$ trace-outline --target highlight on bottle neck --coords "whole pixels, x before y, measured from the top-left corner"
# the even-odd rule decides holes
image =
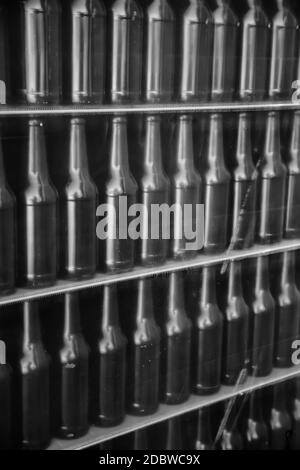
[[[250,9],[257,7],[261,7],[262,5],[262,1],[260,0],[247,0],[248,5]]]
[[[40,177],[48,178],[48,166],[47,162],[45,141],[44,130],[44,126],[41,120],[29,120],[29,132],[28,155],[28,168],[29,172]]]
[[[242,165],[245,161],[249,160],[249,156],[252,157],[252,153],[251,134],[251,117],[246,113],[241,113],[239,116],[238,132],[237,155],[236,153],[237,161]]]
[[[145,319],[154,319],[153,312],[153,303],[152,284],[152,280],[145,278],[139,280],[138,285],[138,294],[137,311],[137,315],[136,317],[138,322]]]
[[[240,261],[231,261],[229,265],[228,280],[228,298],[242,296],[242,265]]]
[[[204,267],[202,272],[201,295],[201,303],[205,304],[210,303],[216,303],[216,268],[215,266],[212,266],[208,267]]]
[[[280,282],[282,286],[286,285],[287,284],[295,284],[295,252],[291,251],[287,251],[282,254],[282,262],[281,277]]]
[[[294,115],[291,144],[290,151],[292,159],[298,167],[299,165],[300,167],[300,111],[296,111]]]
[[[64,328],[64,336],[67,337],[70,335],[80,333],[81,331],[80,319],[79,300],[79,294],[76,292],[70,293],[65,294],[65,310],[64,315],[65,313]]]
[[[85,123],[84,119],[75,118],[71,120],[71,128],[70,151],[70,158],[69,162],[71,171],[75,171],[79,170],[88,169],[87,148],[86,144]]]
[[[146,165],[151,167],[155,166],[158,171],[162,170],[161,137],[161,120],[159,116],[148,116],[146,119],[146,137],[145,150],[146,156],[145,161]]]
[[[184,300],[183,287],[183,281],[182,272],[174,272],[170,274],[169,280],[168,307],[169,314],[173,314],[176,312],[185,310]]]
[[[224,153],[223,130],[223,116],[220,114],[213,114],[210,118],[209,146],[208,147],[208,160],[212,165],[217,166],[224,166]]]
[[[179,116],[178,125],[178,130],[177,147],[176,158],[178,166],[184,166],[188,162],[192,164],[194,163],[193,135],[193,121],[192,117],[187,115]]]
[[[41,336],[40,323],[38,303],[35,301],[31,302],[24,302],[23,309],[23,325],[24,331],[23,342],[25,346],[39,341],[41,340]]]
[[[110,163],[112,167],[117,169],[123,165],[128,165],[128,151],[127,128],[127,119],[124,117],[116,117],[112,119],[111,142]]]

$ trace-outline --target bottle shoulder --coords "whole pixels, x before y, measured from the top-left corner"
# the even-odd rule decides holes
[[[252,299],[252,303],[251,305],[253,313],[256,314],[262,313],[268,311],[274,311],[275,307],[275,303],[274,299],[269,290],[260,290],[260,291],[254,294],[254,298]]]
[[[191,322],[189,318],[187,316],[185,311],[180,309],[176,309],[178,310],[170,312],[169,311],[167,320],[165,324],[165,332],[167,336],[172,336],[190,332],[191,328]]]
[[[43,369],[47,369],[50,365],[50,357],[48,353],[45,349],[41,341],[36,341],[38,342],[23,345],[23,353],[20,361],[20,365],[22,374],[28,374]]]
[[[217,327],[221,327],[223,323],[223,316],[217,304],[213,303],[205,303],[201,302],[200,304],[199,315],[197,321],[198,328],[203,329],[213,329]]]
[[[134,0],[117,0],[113,2],[110,8],[111,13],[114,19],[122,18],[134,21],[143,19],[143,13],[142,9],[138,3]]]
[[[267,16],[264,11],[260,8],[252,8],[248,10],[243,19],[243,26],[254,26],[263,27],[267,28],[270,27],[270,22]]]
[[[29,181],[29,183],[24,189],[21,193],[21,199],[24,203],[28,205],[47,204],[55,204],[58,198],[58,194],[55,188],[50,181],[43,181],[35,180],[33,181]]]
[[[156,323],[154,319],[146,319],[144,318],[137,323],[135,330],[133,334],[133,340],[135,345],[140,345],[146,343],[155,343],[160,341],[160,336],[161,332],[159,327]]]
[[[167,0],[155,0],[148,6],[147,11],[147,20],[151,22],[152,21],[158,20],[168,22],[175,22],[175,16],[174,12],[169,3]]]
[[[134,178],[130,172],[119,170],[121,171],[114,171],[110,173],[108,181],[106,183],[106,195],[108,196],[133,195],[135,195],[138,189],[137,183]]]
[[[201,3],[192,3],[188,6],[183,15],[183,22],[191,23],[195,24],[196,23],[210,25],[212,25],[214,21],[213,16],[213,15],[203,2],[199,2]]]
[[[64,364],[72,363],[79,359],[87,360],[89,355],[89,347],[81,333],[76,333],[78,334],[66,335],[64,338],[63,345],[59,353],[61,363]]]
[[[181,188],[200,187],[201,183],[201,177],[197,170],[192,166],[184,166],[186,167],[176,168],[171,177],[171,181],[173,186],[180,189]]]
[[[274,29],[282,27],[291,28],[297,29],[298,25],[297,20],[293,13],[288,9],[284,8],[284,9],[279,10],[275,15],[273,19],[273,27]]]
[[[241,296],[237,296],[239,297],[232,297],[227,300],[227,304],[225,310],[225,312],[227,320],[233,321],[237,321],[242,318],[247,318],[249,313],[249,309],[243,297]]]
[[[110,352],[114,352],[118,350],[124,350],[127,345],[127,340],[121,329],[119,325],[109,325],[104,328],[102,328],[101,337],[98,344],[98,349],[101,354],[105,354]]]
[[[79,174],[70,175],[68,182],[64,188],[63,193],[64,197],[68,200],[87,199],[96,199],[98,195],[98,191],[96,186],[88,174],[84,173],[77,173]]]
[[[163,169],[159,172],[155,172],[150,170],[146,170],[141,178],[139,182],[139,186],[142,191],[146,192],[159,191],[159,190],[168,192],[170,187],[170,182],[166,174]]]
[[[287,306],[296,305],[300,308],[300,293],[295,283],[287,283],[283,285],[282,284],[278,297],[278,302],[279,306],[283,307]]]
[[[227,5],[226,6],[222,6],[216,9],[213,13],[213,17],[215,25],[234,26],[238,27],[239,25],[239,21],[237,17],[231,8]]]
[[[100,0],[94,0],[90,1],[82,0],[72,0],[71,5],[71,10],[73,15],[79,15],[91,17],[93,18],[106,16],[106,11],[104,3]]]

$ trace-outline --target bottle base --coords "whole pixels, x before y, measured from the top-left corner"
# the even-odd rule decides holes
[[[57,435],[60,438],[66,440],[79,438],[87,434],[89,427],[87,426],[83,427],[81,427],[74,429],[70,429],[62,427],[58,430]]]
[[[220,389],[220,385],[215,385],[217,386],[209,387],[193,387],[193,394],[201,396],[204,395],[209,395],[217,393]]]
[[[51,438],[49,437],[48,439],[40,442],[33,442],[23,441],[21,445],[22,450],[42,450],[47,449],[51,442]]]
[[[144,408],[137,405],[129,408],[128,412],[130,415],[139,416],[144,416],[151,415],[157,412],[159,405],[159,404],[156,405],[150,408]]]
[[[189,392],[188,394],[183,395],[181,394],[164,396],[161,400],[163,404],[170,405],[177,405],[185,403],[189,398],[190,396]]]
[[[120,425],[124,420],[125,416],[120,416],[122,417],[113,418],[97,417],[94,422],[94,426],[99,427],[114,427]]]

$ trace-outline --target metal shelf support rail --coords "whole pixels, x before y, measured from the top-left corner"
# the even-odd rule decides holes
[[[263,101],[261,102],[244,102],[214,103],[214,102],[190,104],[182,103],[158,104],[153,105],[151,104],[125,105],[118,106],[114,105],[82,105],[34,106],[26,106],[0,105],[0,117],[22,117],[26,116],[30,117],[39,116],[56,116],[61,115],[65,116],[82,115],[103,115],[148,113],[152,114],[161,113],[195,113],[212,112],[216,113],[223,112],[249,112],[255,111],[260,112],[288,110],[292,111],[300,109],[300,102],[284,101]]]
[[[92,427],[87,435],[81,438],[70,441],[54,440],[47,450],[81,450],[100,443],[147,427],[198,409],[202,407],[211,405],[231,398],[238,395],[242,395],[248,392],[293,378],[300,375],[300,366],[296,366],[289,369],[275,369],[271,375],[265,378],[255,378],[249,377],[245,383],[237,387],[233,387],[223,386],[217,394],[201,397],[193,395],[185,404],[171,406],[169,405],[160,405],[159,409],[156,414],[150,416],[140,417],[127,416],[122,424],[116,427],[110,428],[100,428]]]
[[[261,246],[257,245],[250,249],[237,251],[228,251],[222,254],[211,256],[199,255],[192,260],[184,261],[167,261],[164,265],[151,267],[136,267],[131,271],[118,274],[99,273],[91,279],[76,281],[60,280],[53,286],[36,290],[30,289],[17,289],[15,293],[7,296],[0,297],[0,307],[21,302],[39,299],[56,295],[64,294],[70,292],[78,291],[131,280],[134,280],[145,277],[152,277],[165,274],[172,272],[200,268],[220,264],[224,267],[231,261],[244,260],[251,258],[270,255],[287,251],[291,251],[300,250],[300,239],[293,241],[284,241],[273,245]]]

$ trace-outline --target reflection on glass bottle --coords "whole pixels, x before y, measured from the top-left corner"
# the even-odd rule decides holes
[[[199,395],[214,393],[220,388],[221,378],[222,345],[223,323],[223,319],[222,314],[217,304],[216,295],[216,284],[215,267],[204,267],[202,273],[202,278],[199,305],[199,308],[195,320],[193,343],[193,351],[192,355],[193,361],[192,366],[193,370],[192,372],[193,392]]]
[[[300,320],[299,316],[300,308],[300,294],[295,281],[295,252],[284,252],[281,256],[280,274],[276,288],[276,294],[274,294],[276,304],[274,350],[274,366],[282,368],[292,366],[293,342],[299,338],[299,332]]]
[[[97,261],[96,252],[96,213],[98,192],[96,187],[90,176],[88,165],[85,131],[85,120],[76,118],[71,120],[69,156],[68,167],[68,179],[61,196],[61,220],[62,242],[62,252],[63,258],[62,267],[67,277],[76,278],[89,277],[95,274]]]
[[[182,450],[183,448],[182,436],[181,423],[181,419],[177,417],[169,420],[168,419],[166,427],[165,444],[163,450],[174,451]]]
[[[21,42],[19,47],[23,48],[22,55],[22,80],[23,80],[21,93],[22,97],[27,103],[39,105],[46,104],[58,104],[60,100],[62,88],[61,81],[62,70],[61,57],[61,7],[58,0],[26,0],[20,2],[21,14]]]
[[[213,43],[213,18],[211,13],[205,4],[204,0],[190,0],[189,5],[182,15],[181,24],[181,34],[180,38],[181,44],[180,69],[180,74],[179,97],[181,101],[188,102],[194,102],[208,100],[210,95]]]
[[[220,446],[222,450],[226,451],[235,450],[243,450],[243,439],[241,434],[238,428],[238,422],[239,412],[238,403],[233,404],[228,417],[225,423],[224,429],[221,438]],[[231,402],[227,402],[225,405],[225,413],[227,410],[227,406],[231,406]]]
[[[202,407],[197,412],[197,424],[196,439],[193,443],[192,449],[197,451],[208,450],[213,450],[214,445],[212,436],[211,417],[211,407]]]
[[[128,404],[130,413],[138,415],[143,415],[152,414],[157,410],[159,402],[159,372],[160,350],[160,330],[155,321],[153,312],[152,283],[151,279],[141,279],[138,283],[138,293],[136,318],[134,331],[132,332],[130,344],[130,355],[128,369],[129,378],[128,383]]]
[[[105,79],[106,35],[106,12],[105,7],[101,0],[72,0],[69,7],[70,11],[70,26],[71,30],[70,35],[71,48],[70,65],[71,81],[69,93],[72,103],[88,104],[93,103],[102,103],[104,96]]]
[[[218,8],[213,12],[214,24],[214,41],[213,54],[212,99],[216,101],[232,101],[235,91],[237,56],[237,39],[239,24],[239,22],[236,16],[230,7],[230,0],[217,0]]]
[[[113,117],[112,122],[109,161],[109,173],[108,180],[105,187],[106,197],[106,202],[108,206],[107,221],[107,234],[105,242],[105,263],[108,270],[114,272],[131,269],[134,262],[134,243],[128,232],[128,222],[126,225],[126,216],[130,207],[136,203],[136,199],[137,185],[130,171],[128,157],[127,125],[127,121],[125,117]]]
[[[269,284],[269,261],[267,256],[258,258],[254,262],[253,271],[249,285],[249,296],[250,318],[249,350],[251,371],[254,376],[259,377],[267,376],[271,373],[273,365],[274,337],[275,315],[275,303],[270,291]]]
[[[58,399],[60,408],[58,433],[61,438],[70,439],[82,436],[88,431],[88,371],[89,349],[81,331],[78,293],[69,293],[65,295],[64,316],[64,327],[62,347],[59,353],[59,365],[57,365],[57,371],[60,387]]]
[[[261,0],[248,0],[249,9],[243,19],[242,27],[243,31],[241,63],[240,80],[240,98],[244,100],[261,100],[265,97],[267,86],[267,72],[269,45],[270,24],[261,4]]]
[[[273,18],[272,31],[272,44],[271,57],[270,74],[269,95],[271,98],[282,99],[288,99],[292,92],[292,84],[295,78],[296,52],[296,47],[298,39],[298,31],[299,27],[296,19],[289,7],[289,0],[276,0],[278,11]]]
[[[98,390],[96,402],[96,411],[95,424],[98,426],[111,426],[119,424],[123,420],[125,413],[125,381],[126,359],[126,351],[127,341],[120,328],[117,295],[117,289],[115,285],[108,285],[104,287],[104,291],[100,337],[98,345],[98,351],[97,366],[94,379],[98,382]]]
[[[280,147],[280,128],[279,113],[275,112],[269,112],[267,119],[267,127],[264,154],[259,166],[258,189],[258,220],[257,237],[259,242],[263,244],[275,243],[281,241],[283,234],[285,198],[286,176],[286,169],[282,162]]]
[[[205,221],[204,228],[205,232],[204,249],[205,253],[210,253],[221,252],[225,250],[227,242],[227,233],[229,205],[230,175],[225,165],[224,158],[223,123],[223,117],[219,114],[213,114],[210,118],[210,127],[208,148],[205,156],[203,180],[204,187],[203,190],[204,194],[203,201],[205,208]]]
[[[32,450],[44,449],[49,445],[50,441],[50,367],[50,358],[43,345],[41,336],[38,304],[35,302],[25,302],[23,308],[23,339],[22,356],[19,363],[20,364],[21,406],[21,444],[23,449]]]
[[[162,348],[161,355],[162,353],[161,384],[162,398],[165,403],[172,404],[182,403],[188,399],[190,391],[190,370],[191,332],[191,323],[186,314],[184,302],[183,285],[182,272],[175,272],[170,274],[167,305],[163,331]]]
[[[57,192],[53,186],[49,176],[45,144],[44,130],[42,122],[37,120],[31,120],[29,123],[29,137],[26,166],[26,170],[22,192],[20,196],[19,209],[19,238],[18,236],[20,276],[24,284],[29,287],[38,287],[51,285],[55,282],[57,269],[57,231],[56,227],[57,219]]]
[[[287,170],[288,174],[287,183],[286,212],[285,217],[284,234],[285,238],[294,239],[300,238],[300,113],[298,110],[294,115],[291,144],[287,157]]]
[[[169,227],[163,226],[157,220],[157,224],[152,220],[152,210],[155,205],[167,204],[169,200],[169,188],[170,184],[163,168],[162,157],[161,126],[161,121],[159,116],[150,116],[146,118],[146,137],[144,153],[142,176],[139,181],[140,197],[140,201],[143,205],[145,209],[143,213],[143,227],[145,230],[145,237],[142,238],[140,256],[143,265],[151,265],[164,263],[166,259],[168,250],[168,242],[167,237],[164,237],[164,232]],[[153,236],[152,232],[156,225],[159,227],[158,233]]]
[[[10,189],[7,183],[4,166],[2,147],[2,139],[0,142],[0,295],[6,295],[10,293],[14,290],[15,280],[15,204],[15,198]]]
[[[175,56],[175,15],[170,5],[167,0],[153,0],[146,10],[146,18],[145,22],[146,28],[145,36],[146,40],[145,49],[145,98],[147,102],[169,102],[173,98],[174,92]]]
[[[108,44],[109,57],[108,58],[108,73],[109,77],[108,84],[110,99],[113,103],[133,103],[139,101],[141,96],[142,82],[143,18],[142,8],[133,0],[115,0],[110,7],[108,11],[108,25],[109,29]]]
[[[287,407],[286,399],[287,395],[286,383],[280,383],[273,386],[273,400],[272,407],[270,411],[270,450],[285,450],[287,445],[287,441],[288,435],[291,430],[292,426],[291,418],[288,412]]]
[[[268,427],[264,420],[263,416],[262,399],[262,392],[259,388],[258,390],[252,392],[250,396],[249,411],[246,423],[246,433],[245,431],[246,449],[249,450],[267,450],[269,445]]]
[[[183,258],[192,257],[197,254],[197,249],[190,249],[189,245],[196,243],[192,238],[198,228],[197,225],[197,209],[196,205],[201,203],[201,178],[195,167],[194,161],[193,138],[192,132],[193,128],[193,121],[191,116],[183,115],[178,118],[176,141],[176,154],[174,159],[171,178],[172,194],[172,204],[175,204],[172,234],[171,251],[173,258]],[[190,234],[187,233],[187,225],[187,221],[192,229]]]
[[[223,360],[222,363],[222,380],[225,385],[235,385],[240,378],[242,372],[247,367],[248,333],[248,329],[249,309],[245,302],[242,291],[241,272],[241,262],[230,262],[225,287],[226,295],[222,303],[222,310],[224,314]]]

